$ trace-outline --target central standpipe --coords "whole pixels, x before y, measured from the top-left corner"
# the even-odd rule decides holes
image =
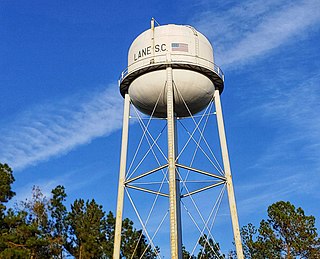
[[[177,171],[176,170],[176,153],[177,149],[176,132],[176,118],[174,112],[174,93],[173,86],[172,67],[168,65],[166,69],[167,75],[167,80],[166,84],[167,90],[167,115],[168,137],[168,159],[169,181],[169,198],[170,220],[170,236],[171,258],[174,259],[182,259],[182,243],[181,220],[180,197],[180,183]]]

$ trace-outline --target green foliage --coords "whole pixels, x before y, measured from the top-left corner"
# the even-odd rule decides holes
[[[182,247],[182,255],[183,259],[196,259],[196,257],[190,254],[191,253],[187,251],[184,245]]]
[[[245,258],[250,258],[250,254],[251,255],[255,253],[255,251],[253,247],[254,239],[257,233],[257,230],[253,224],[249,223],[248,225],[241,228],[241,234],[243,246],[243,250]]]
[[[56,236],[60,236],[64,234],[65,226],[65,219],[67,214],[67,210],[64,204],[65,200],[67,196],[65,192],[65,188],[60,185],[58,186],[52,190],[52,198],[50,199],[49,208],[50,214],[51,212],[52,223],[54,227],[54,235]]]
[[[6,207],[4,204],[8,202],[15,194],[11,189],[11,185],[15,180],[13,176],[11,168],[6,164],[4,164],[0,163],[0,224],[3,219]]]
[[[112,212],[110,210],[106,218],[106,236],[108,241],[105,247],[105,254],[107,258],[112,258],[113,254],[113,249],[115,230],[115,218]]]
[[[27,246],[26,242],[32,234],[30,231],[31,229],[27,226],[26,221],[27,213],[23,212],[16,213],[11,209],[9,209],[6,216],[3,221],[1,234],[0,241],[0,258],[17,258],[30,256],[30,250]]]
[[[11,168],[6,164],[4,164],[0,163],[0,201],[1,203],[5,203],[9,201],[15,194],[11,189],[11,185],[15,180],[13,176]]]
[[[127,218],[123,220],[122,227],[121,253],[121,257],[123,258],[142,259],[149,259],[156,258],[156,252],[152,250],[150,246],[147,243],[145,236],[143,235],[141,230],[136,230],[133,226],[133,222]]]
[[[204,235],[200,237],[199,243],[201,247],[197,258],[206,259],[224,259],[225,257],[225,255],[221,254],[219,244],[214,242],[213,239],[207,237],[207,235]]]
[[[4,218],[1,239],[2,247],[0,251],[0,258],[50,258],[50,241],[47,227],[48,223],[47,209],[45,199],[38,188],[34,188],[32,199],[22,202],[22,207],[16,212],[11,209],[10,208]]]
[[[33,259],[56,258],[64,258],[68,255],[72,255],[76,258],[82,259],[99,258],[112,258],[113,252],[115,222],[115,218],[111,211],[106,217],[101,205],[99,205],[93,200],[88,200],[78,199],[74,201],[69,212],[64,204],[67,196],[64,187],[59,185],[52,190],[50,200],[44,196],[39,187],[33,187],[31,199],[27,199],[19,204],[21,205],[14,210],[10,209],[6,210],[5,204],[16,194],[10,189],[14,179],[11,168],[5,164],[0,164],[0,258],[9,259],[20,259],[29,258]],[[124,218],[123,222],[121,252],[121,258],[156,258],[156,252],[147,243],[146,239],[141,230],[135,229],[132,221]]]
[[[60,185],[52,190],[52,197],[50,200],[48,208],[50,213],[51,218],[50,222],[51,240],[51,247],[52,253],[58,258],[63,258],[63,252],[66,245],[67,237],[67,229],[68,227],[66,222],[67,212],[66,206],[64,204],[65,200],[67,196],[65,192],[65,188]]]
[[[294,258],[306,258],[311,259],[316,258],[320,258],[320,241],[317,234],[315,226],[315,218],[312,216],[306,216],[302,208],[295,209],[294,205],[289,202],[280,201],[273,204],[268,208],[268,219],[260,221],[260,226],[258,230],[251,224],[242,228],[241,232],[243,243],[245,258],[285,258],[289,259]]]
[[[146,239],[141,230],[137,230],[133,227],[133,223],[129,218],[125,218],[122,223],[121,253],[120,258],[131,258],[135,259],[138,258],[149,259],[156,258],[156,251],[153,251],[147,243]],[[112,212],[110,211],[107,216],[107,229],[106,233],[109,241],[106,248],[106,254],[107,258],[112,258],[113,252],[114,235],[115,227],[115,218]]]
[[[64,258],[68,254],[80,259],[101,258],[112,258],[115,229],[115,218],[112,212],[105,214],[101,205],[97,204],[94,199],[85,201],[81,199],[75,200],[69,212],[64,204],[67,197],[64,186],[58,186],[52,190],[50,199],[45,198],[39,187],[33,187],[31,199],[24,200],[15,210],[11,208],[7,209],[5,205],[15,194],[11,188],[14,179],[11,168],[7,165],[0,163],[0,258],[9,259],[20,259]],[[257,259],[298,258],[316,259],[320,258],[320,242],[315,225],[315,217],[306,215],[301,208],[296,208],[289,202],[280,201],[268,207],[268,220],[262,220],[258,229],[252,224],[242,227],[241,232],[245,258]],[[127,218],[122,222],[121,258],[139,258],[148,259],[157,258],[158,248],[154,249],[151,248],[141,230],[137,230],[131,220]],[[196,258],[183,248],[183,258],[224,259],[225,255],[221,254],[219,244],[204,235],[199,240],[200,250]],[[234,252],[228,255],[229,259],[236,256]]]
[[[71,211],[68,215],[67,220],[69,227],[69,231],[68,235],[70,240],[68,241],[67,248],[68,252],[77,258],[112,258],[113,250],[115,222],[115,218],[112,212],[109,212],[106,217],[102,209],[102,206],[96,204],[94,200],[85,202],[81,199],[75,201],[71,207]],[[136,230],[133,226],[133,222],[126,218],[122,222],[121,258],[140,258],[149,259],[156,258],[156,254],[147,243],[146,239],[141,230]]]
[[[103,210],[101,205],[99,205],[93,200],[85,202],[82,198],[74,202],[71,206],[71,212],[68,214],[67,221],[69,225],[69,237],[70,241],[68,242],[67,249],[70,253],[77,258],[102,258],[107,241],[106,236],[106,225],[105,214]]]

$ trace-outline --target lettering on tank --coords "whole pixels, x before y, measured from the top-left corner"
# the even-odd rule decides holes
[[[149,46],[144,48],[140,50],[136,53],[134,53],[134,61],[136,61],[141,58],[145,57],[152,54],[152,49],[151,45]],[[167,50],[166,44],[164,43],[162,44],[156,44],[154,47],[154,51],[155,53],[164,52]]]

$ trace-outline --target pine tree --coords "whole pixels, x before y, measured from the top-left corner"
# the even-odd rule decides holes
[[[20,213],[26,213],[25,224],[25,234],[26,238],[25,242],[26,248],[30,250],[30,259],[41,258],[49,258],[51,254],[50,247],[50,231],[49,224],[48,205],[48,201],[38,186],[34,186],[32,192],[32,198],[21,202],[21,206]]]
[[[245,257],[254,259],[259,258],[271,259],[284,258],[288,259],[295,258],[302,258],[315,259],[320,258],[320,242],[315,225],[315,218],[312,216],[306,216],[302,208],[297,209],[289,202],[280,201],[273,204],[268,208],[268,219],[260,221],[260,226],[258,232],[252,224],[250,224],[242,228],[241,233],[244,247]]]
[[[298,256],[309,258],[320,258],[320,241],[317,234],[315,224],[315,218],[312,216],[306,216],[302,208],[295,209],[294,205],[289,202],[281,201],[271,205],[268,209],[268,216],[269,218],[265,223],[264,220],[260,226],[259,233],[264,237],[268,238],[278,246],[275,249],[279,248],[284,256],[289,259]]]
[[[47,203],[45,198],[38,187],[34,187],[32,199],[22,202],[20,207],[15,212],[13,209],[9,209],[3,219],[1,238],[0,258],[28,258],[32,259],[41,258],[50,258],[51,254],[50,249],[50,234],[48,230],[48,224]]]
[[[214,242],[213,239],[207,237],[205,234],[200,238],[199,243],[201,247],[199,252],[198,254],[198,258],[205,259],[224,259],[225,257],[225,255],[221,254],[219,244]]]
[[[71,210],[67,217],[67,221],[69,225],[69,240],[66,248],[70,254],[80,259],[98,258],[102,258],[104,256],[104,252],[106,245],[106,228],[105,213],[102,209],[102,206],[97,204],[94,200],[84,202],[84,199],[77,199],[71,206]]]
[[[115,233],[115,219],[114,215],[110,210],[106,218],[106,235],[108,242],[106,243],[105,250],[105,254],[107,258],[112,258],[113,256],[114,237]]]
[[[0,163],[0,224],[3,219],[5,210],[6,208],[5,203],[7,203],[15,194],[16,193],[12,191],[11,186],[15,180],[12,173],[12,169],[6,164],[4,164]]]
[[[50,199],[49,206],[50,217],[51,239],[50,243],[51,247],[51,253],[58,258],[63,258],[63,253],[64,247],[66,243],[67,237],[67,226],[66,222],[67,210],[64,204],[65,200],[67,196],[65,192],[65,188],[60,185],[52,190],[52,198]]]
[[[138,259],[136,258],[148,259],[157,258],[156,253],[159,249],[157,247],[155,252],[148,244],[145,236],[143,235],[142,230],[138,230],[133,227],[134,223],[129,218],[125,218],[122,223],[121,246],[121,253],[120,258],[129,258]],[[107,258],[112,258],[113,252],[114,236],[115,222],[115,218],[112,212],[110,211],[107,216],[107,234],[108,240],[106,252]]]
[[[182,258],[185,259],[196,259],[196,258],[195,256],[190,254],[191,253],[187,251],[184,245],[182,245]]]

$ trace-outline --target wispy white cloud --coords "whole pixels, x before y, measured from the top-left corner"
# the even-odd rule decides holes
[[[316,25],[320,24],[320,14],[318,11],[320,8],[320,2],[316,0],[304,1],[277,1],[249,0],[247,1],[242,1],[238,4],[231,7],[217,10],[213,9],[197,15],[200,18],[195,18],[195,24],[197,28],[210,38],[215,45],[218,53],[217,57],[224,57],[217,61],[218,64],[230,67],[245,63],[272,50],[290,42],[295,37],[301,37]]]
[[[261,179],[255,179],[254,183],[250,182],[238,186],[236,190],[239,198],[238,207],[241,208],[241,214],[243,215],[252,213],[256,211],[265,211],[268,206],[274,202],[281,200],[288,200],[293,194],[300,193],[305,193],[306,189],[311,187],[307,181],[303,181],[305,177],[301,174],[297,174],[289,175],[284,177],[278,174],[277,170],[273,168],[274,172],[272,174],[266,175]]]
[[[116,86],[111,86],[101,92],[90,93],[83,98],[76,96],[52,103],[48,104],[39,105],[24,112],[0,129],[1,140],[0,153],[0,162],[7,163],[16,170],[21,169],[38,162],[63,153],[69,151],[79,145],[87,143],[97,137],[108,135],[121,127],[122,117],[122,105],[121,98],[116,92]]]
[[[320,91],[319,87],[320,81],[319,75],[314,75],[303,83],[292,88],[277,92],[270,89],[269,95],[273,97],[267,99],[259,105],[257,105],[253,108],[244,112],[243,116],[254,116],[258,114],[269,121],[277,125],[277,137],[270,146],[266,147],[266,151],[257,163],[258,166],[263,166],[272,161],[282,161],[285,157],[286,161],[293,159],[306,159],[315,165],[320,165],[319,157],[320,137],[320,118],[318,114],[320,107],[319,101]],[[269,94],[265,92],[264,94]]]
[[[261,188],[261,197],[256,196],[257,199],[263,199],[271,194],[272,189],[279,197],[278,187],[283,186],[293,186],[288,174],[295,174],[300,180],[304,179],[306,168],[304,164],[308,162],[309,167],[313,168],[313,172],[309,172],[309,178],[305,180],[304,188],[314,189],[319,187],[314,182],[313,178],[318,171],[319,162],[320,132],[320,119],[318,115],[320,108],[318,100],[320,95],[319,88],[320,77],[316,67],[312,66],[314,56],[304,56],[304,66],[311,67],[314,71],[304,71],[294,63],[280,67],[281,71],[274,73],[271,80],[268,75],[261,74],[253,68],[254,73],[259,75],[259,89],[248,89],[248,94],[239,98],[246,98],[246,103],[251,100],[251,104],[242,109],[242,118],[262,118],[266,124],[274,124],[274,132],[263,153],[257,155],[253,161],[253,166],[249,170],[258,170],[260,174],[255,177],[255,183],[260,180],[256,178],[269,177],[270,171],[278,169],[277,173],[281,173],[281,177],[287,179],[286,183],[276,184],[274,179],[270,179],[272,185],[268,188]],[[279,1],[247,0],[236,4],[228,2],[219,9],[209,8],[195,18],[197,28],[210,38],[214,44],[217,56],[221,60],[216,63],[231,70],[241,64],[256,61],[258,57],[268,54],[272,55],[279,47],[291,44],[295,44],[302,38],[307,37],[312,30],[319,30],[320,20],[320,1],[309,1]],[[300,72],[302,81],[297,82],[297,76]],[[265,68],[260,62],[260,70]],[[296,69],[291,69],[294,64]]]
[[[281,91],[275,91],[275,86],[271,86],[270,89],[262,93],[255,105],[252,109],[243,112],[241,117],[252,118],[261,118],[265,123],[272,124],[268,129],[273,129],[271,140],[267,142],[263,149],[264,151],[256,155],[250,168],[246,168],[247,174],[242,174],[242,182],[236,189],[240,197],[238,205],[242,214],[244,215],[261,211],[266,209],[271,203],[280,200],[298,200],[307,197],[310,201],[314,201],[314,204],[303,205],[310,209],[319,202],[319,182],[316,180],[320,172],[320,163],[319,159],[320,149],[320,119],[319,115],[320,105],[318,100],[320,95],[320,78],[318,74],[312,76],[304,82],[299,84],[296,83],[291,89],[286,88]],[[313,215],[317,215],[317,210],[314,210]],[[264,133],[261,131],[261,137],[264,138]]]
[[[319,215],[317,205],[319,201],[319,183],[318,179],[320,164],[319,156],[320,152],[320,119],[319,115],[320,107],[319,99],[320,95],[320,69],[318,59],[318,53],[314,53],[315,48],[314,43],[318,41],[320,25],[320,2],[315,0],[306,1],[298,0],[274,0],[266,1],[262,0],[228,1],[221,3],[202,0],[205,11],[196,13],[191,23],[208,37],[214,45],[216,63],[226,70],[238,69],[237,74],[242,82],[233,89],[233,95],[239,94],[237,102],[230,105],[235,111],[235,127],[247,123],[255,133],[256,143],[250,143],[250,167],[245,168],[244,163],[239,162],[240,167],[235,169],[235,189],[240,217],[240,221],[245,219],[251,221],[265,215],[268,206],[275,201],[286,200],[304,203],[302,207],[307,208],[312,215]],[[243,73],[244,63],[251,74]],[[278,62],[271,68],[272,62]],[[247,133],[242,136],[250,138]],[[224,212],[229,213],[227,207]],[[266,71],[272,72],[271,76]],[[231,74],[231,79],[236,80]]]

